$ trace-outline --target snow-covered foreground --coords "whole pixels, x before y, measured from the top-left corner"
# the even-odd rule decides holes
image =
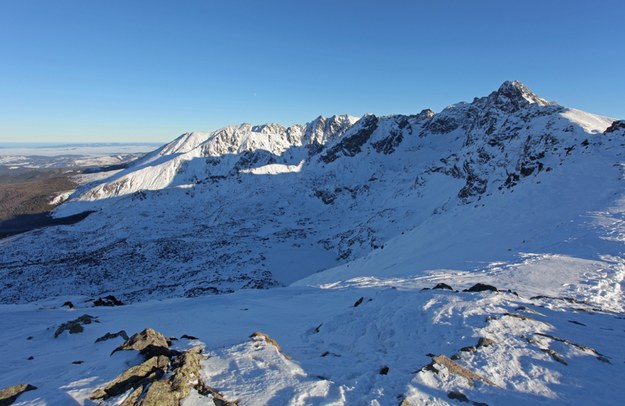
[[[428,111],[412,116],[320,118],[304,126],[231,126],[209,134],[187,133],[112,176],[84,185],[55,214],[61,215],[97,210],[81,223],[32,232],[0,241],[0,314],[1,388],[24,383],[38,387],[18,397],[22,404],[93,404],[94,391],[115,386],[114,378],[143,361],[137,352],[111,352],[125,340],[121,337],[95,342],[107,333],[137,333],[149,327],[173,338],[172,348],[182,351],[201,345],[205,355],[194,391],[184,395],[183,405],[219,403],[207,398],[204,384],[242,405],[329,404],[367,405],[482,404],[622,404],[621,386],[625,379],[625,166],[623,159],[625,123],[547,103],[518,82],[506,83],[490,96],[451,106],[438,114]],[[153,380],[107,397],[103,404],[142,403],[157,382],[168,386],[178,375],[179,356],[166,349],[170,369],[160,369],[167,383]],[[86,314],[96,318],[79,334],[55,333],[59,326]],[[93,299],[112,293],[130,305],[93,308]],[[259,331],[275,339],[281,348],[250,334]],[[486,291],[462,291],[484,283]],[[69,299],[77,306],[71,310],[62,306]]]
[[[365,278],[331,287],[289,287],[258,291],[244,290],[228,295],[147,302],[117,307],[94,307],[82,297],[71,297],[77,309],[63,309],[61,299],[26,305],[5,305],[0,308],[0,328],[3,345],[0,354],[5,366],[0,374],[0,388],[26,382],[39,388],[21,395],[17,404],[93,404],[89,395],[129,367],[141,362],[137,353],[110,352],[123,342],[121,338],[95,343],[97,337],[123,329],[131,335],[149,326],[169,336],[189,335],[198,338],[174,340],[174,348],[186,349],[201,343],[209,357],[202,362],[202,379],[230,399],[241,399],[241,405],[328,404],[398,404],[404,399],[413,404],[456,404],[449,396],[465,395],[470,401],[492,404],[617,404],[621,400],[620,386],[625,379],[625,322],[622,293],[624,269],[622,262],[590,261],[563,256],[529,255],[521,263],[493,264],[476,273],[434,272],[428,276],[393,278]],[[85,326],[84,333],[53,335],[58,325],[86,313],[99,321]],[[444,280],[460,291],[478,282],[494,283],[501,291],[469,292],[426,289]],[[279,343],[282,353],[270,344],[248,338],[253,331],[265,332]],[[210,400],[194,392],[182,404],[212,404]],[[449,359],[481,377],[474,380],[461,376],[466,370],[457,370]],[[493,344],[477,345],[481,337],[493,340]],[[110,404],[123,401],[123,396],[106,401]]]

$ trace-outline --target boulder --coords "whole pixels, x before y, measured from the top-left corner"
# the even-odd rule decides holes
[[[14,403],[21,394],[28,391],[36,390],[38,388],[29,384],[19,384],[17,385],[11,386],[0,390],[0,406],[8,406]]]
[[[161,347],[166,350],[168,350],[169,346],[165,337],[160,333],[150,328],[146,328],[141,332],[135,334],[128,339],[120,346],[116,348],[113,352],[124,350],[135,350],[140,352],[148,347],[152,348],[155,347]]]

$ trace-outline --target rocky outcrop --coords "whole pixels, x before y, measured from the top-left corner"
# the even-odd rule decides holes
[[[17,385],[11,386],[0,390],[0,406],[8,406],[13,404],[22,393],[29,391],[35,390],[38,388],[29,384],[19,384]]]
[[[117,306],[122,306],[124,303],[113,295],[109,295],[102,298],[99,298],[93,302],[95,307],[104,306],[108,307]]]
[[[135,350],[141,352],[149,348],[158,348],[169,349],[169,345],[166,338],[160,333],[150,328],[147,328],[142,331],[133,335],[120,346],[116,348],[113,352],[124,350]]]
[[[91,400],[104,400],[130,392],[128,396],[120,404],[126,406],[176,406],[195,389],[218,406],[228,406],[237,404],[226,399],[220,393],[203,382],[200,374],[203,349],[200,345],[183,352],[171,350],[164,336],[160,333],[150,328],[146,328],[142,332],[135,334],[116,350],[133,350],[138,351],[146,357],[144,362],[128,369],[103,387],[96,390],[91,396]]]
[[[606,129],[604,133],[606,134],[615,133],[613,132],[623,131],[625,134],[625,120],[616,120]]]
[[[69,331],[69,334],[73,334],[82,333],[84,330],[83,325],[87,325],[93,322],[99,323],[96,317],[86,314],[81,316],[74,320],[69,321],[60,325],[54,333],[55,339],[65,331]]]
[[[105,341],[119,337],[123,338],[124,340],[128,340],[129,338],[125,330],[120,330],[119,332],[115,333],[111,333],[109,332],[95,340],[96,343],[100,342]]]
[[[141,364],[130,368],[111,381],[103,388],[98,389],[92,394],[91,399],[98,400],[105,400],[111,397],[117,396],[124,393],[133,388],[142,388],[163,377],[167,371],[170,360],[164,356],[150,358]]]
[[[364,144],[368,141],[373,133],[377,128],[379,120],[375,115],[367,115],[357,122],[341,140],[341,141],[332,147],[324,154],[319,158],[325,163],[330,163],[336,160],[342,155],[352,157],[359,153]]]

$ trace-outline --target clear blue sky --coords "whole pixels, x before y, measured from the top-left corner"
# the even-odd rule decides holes
[[[211,130],[234,122],[301,124],[320,114],[415,113],[426,107],[438,111],[450,104],[488,94],[506,80],[519,79],[540,95],[564,105],[618,118],[625,118],[625,1],[600,1],[400,1],[335,0],[331,1],[192,1],[0,0],[0,142],[168,141],[184,131]]]

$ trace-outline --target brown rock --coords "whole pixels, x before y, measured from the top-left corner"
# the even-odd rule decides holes
[[[113,352],[121,350],[132,350],[143,351],[147,346],[161,347],[165,349],[169,348],[166,338],[160,333],[150,328],[147,328],[139,333],[133,335],[120,346],[116,348]]]
[[[17,385],[11,386],[0,390],[0,406],[8,406],[14,403],[21,394],[28,391],[36,390],[38,388],[29,384],[19,384]]]
[[[121,394],[132,388],[136,388],[152,381],[158,380],[166,373],[169,360],[167,357],[161,356],[151,358],[139,365],[131,367],[105,386],[104,388],[98,389],[92,394],[91,399],[95,400],[100,399],[104,400]]]

